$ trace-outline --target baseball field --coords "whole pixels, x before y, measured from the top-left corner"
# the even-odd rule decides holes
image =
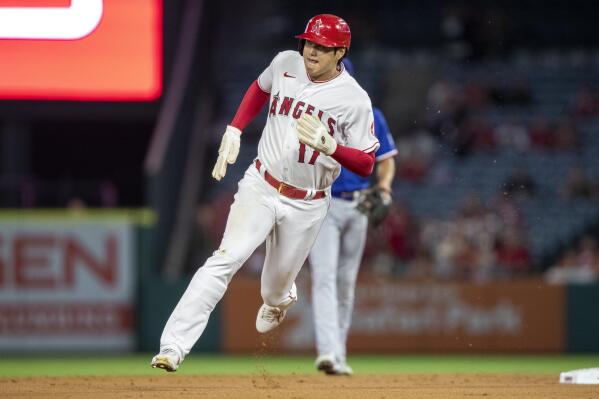
[[[564,385],[558,383],[560,371],[599,366],[599,355],[539,356],[506,356],[502,355],[450,356],[413,355],[397,356],[352,356],[350,360],[356,374],[350,377],[320,375],[313,368],[313,358],[305,356],[289,356],[253,355],[232,357],[200,354],[191,354],[175,374],[149,368],[150,354],[136,354],[124,357],[83,355],[67,357],[4,357],[0,363],[0,397],[5,398],[133,398],[350,398],[448,398],[555,398],[599,398],[599,385]]]

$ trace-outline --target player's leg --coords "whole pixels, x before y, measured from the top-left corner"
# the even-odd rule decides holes
[[[346,345],[348,332],[351,322],[351,317],[353,309],[355,292],[355,288],[358,272],[362,258],[366,237],[368,222],[368,218],[354,208],[348,214],[348,223],[345,231],[341,239],[341,245],[338,271],[337,275],[339,326],[341,351],[339,355],[339,360],[341,364],[345,364],[346,360]]]
[[[226,227],[220,247],[197,271],[166,324],[161,339],[161,349],[174,349],[181,360],[187,355],[204,330],[210,314],[223,295],[232,277],[245,261],[264,240],[274,225],[274,198],[271,188],[265,185],[262,178],[250,168],[240,183],[228,216]]]
[[[328,200],[301,201],[280,197],[277,207],[276,225],[266,240],[266,256],[261,277],[261,293],[264,303],[259,311],[256,322],[256,328],[261,332],[266,332],[276,327],[282,320],[288,307],[295,302],[293,290],[295,278],[304,263],[320,229],[328,208]]]
[[[342,200],[333,199],[327,215],[309,255],[310,266],[311,270],[312,304],[317,354],[316,367],[320,370],[327,371],[334,367],[335,359],[340,350],[337,293],[337,270],[340,242],[342,214],[343,208]]]

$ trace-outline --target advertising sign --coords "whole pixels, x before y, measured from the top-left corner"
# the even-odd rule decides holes
[[[488,351],[549,352],[563,351],[565,347],[565,296],[563,287],[546,285],[536,281],[528,281],[481,284],[419,283],[380,281],[361,281],[357,287],[353,320],[349,334],[348,347],[351,352],[385,352],[389,351],[420,352],[484,352]],[[224,298],[223,333],[223,347],[230,352],[254,351],[265,344],[273,351],[314,351],[314,332],[308,282],[298,283],[299,302],[289,310],[285,320],[277,330],[275,343],[256,333],[253,325],[257,309],[261,305],[259,281],[246,279],[233,280]]]
[[[131,223],[125,220],[79,220],[75,222],[60,219],[15,221],[0,219],[0,351],[55,350],[128,350],[134,347],[134,328],[133,321],[135,277],[134,237]]]
[[[162,90],[162,0],[0,0],[0,99],[119,101],[150,101],[160,97]]]

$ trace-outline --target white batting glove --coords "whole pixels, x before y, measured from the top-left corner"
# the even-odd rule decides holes
[[[241,131],[233,126],[228,125],[222,139],[218,153],[218,158],[212,172],[212,177],[219,181],[224,177],[226,173],[227,163],[232,164],[236,161],[239,152]]]
[[[337,144],[335,140],[328,132],[324,124],[314,115],[309,115],[304,112],[298,120],[297,125],[298,139],[303,143],[318,151],[327,155],[333,154],[337,148]]]

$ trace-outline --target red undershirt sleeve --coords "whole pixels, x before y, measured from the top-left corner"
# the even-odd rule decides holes
[[[357,149],[338,144],[335,152],[330,156],[347,169],[352,172],[364,177],[369,176],[373,170],[375,162],[375,153],[374,151],[367,153]]]
[[[238,108],[236,113],[230,125],[242,131],[256,117],[267,102],[269,98],[270,94],[262,90],[256,79],[250,86],[246,92],[242,101]]]

